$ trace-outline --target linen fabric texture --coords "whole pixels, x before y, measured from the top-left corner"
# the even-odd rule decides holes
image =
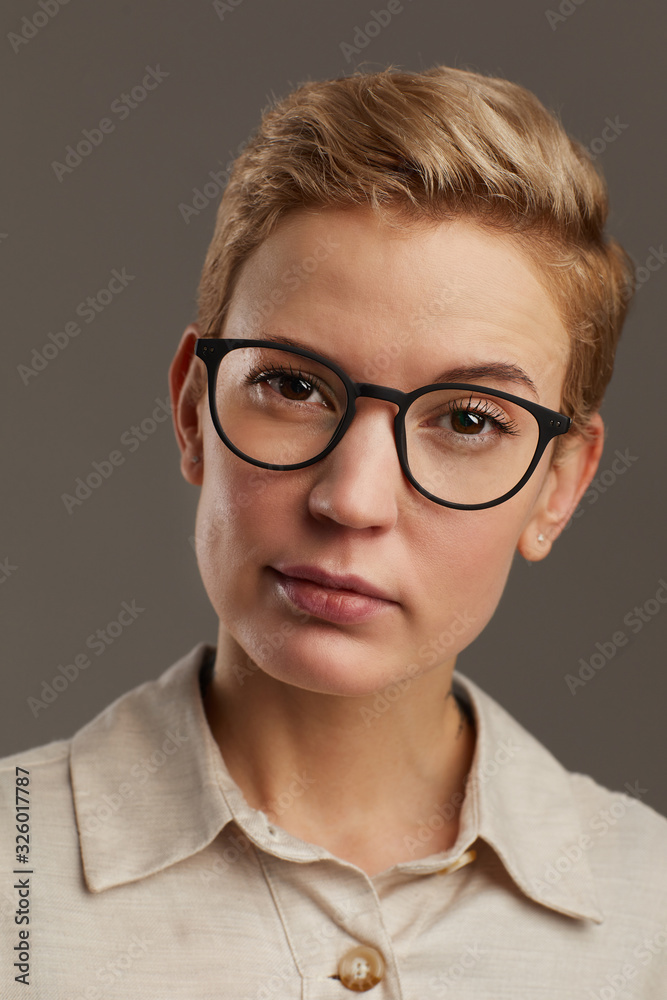
[[[223,1000],[345,1000],[351,992],[339,977],[340,961],[359,945],[374,949],[385,963],[381,980],[368,991],[374,1000],[473,1000],[599,1000],[626,995],[648,1000],[667,998],[667,820],[629,791],[610,791],[586,775],[568,772],[553,755],[476,683],[455,670],[453,692],[471,710],[478,735],[455,844],[449,850],[397,864],[373,877],[321,847],[289,834],[263,812],[251,808],[227,769],[204,714],[201,683],[216,648],[201,642],[157,678],[123,695],[69,740],[62,740],[0,760],[0,941],[0,996],[7,999],[34,997],[40,1000]],[[16,981],[17,907],[15,844],[15,766],[30,770],[30,986]],[[415,835],[424,844],[442,824],[447,808],[436,802]],[[296,775],[281,800],[285,806],[316,778],[307,771]]]

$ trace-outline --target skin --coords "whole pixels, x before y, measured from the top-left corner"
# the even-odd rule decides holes
[[[356,417],[341,442],[325,459],[302,470],[262,470],[235,456],[216,435],[205,396],[191,405],[185,391],[202,361],[193,355],[198,327],[186,328],[169,371],[175,427],[184,479],[200,488],[196,525],[197,556],[202,579],[220,622],[214,675],[205,698],[206,717],[229,770],[250,804],[295,836],[320,845],[372,875],[400,861],[431,855],[455,844],[460,813],[418,848],[414,843],[419,827],[464,787],[475,749],[475,728],[463,719],[450,689],[457,656],[479,635],[497,608],[516,552],[528,560],[544,559],[595,474],[603,447],[603,423],[593,418],[594,442],[574,441],[563,468],[550,468],[551,443],[527,486],[504,504],[472,512],[445,508],[420,495],[403,474],[395,451],[392,402],[358,399]],[[227,338],[260,338],[268,332],[298,339],[341,365],[352,378],[410,390],[429,383],[447,366],[478,361],[511,361],[530,374],[542,404],[559,411],[568,351],[568,335],[537,268],[506,238],[464,218],[396,234],[365,207],[349,209],[299,210],[288,216],[242,266],[224,328]],[[282,597],[268,568],[281,562],[317,564],[334,572],[359,574],[389,593],[394,602],[381,617],[357,624],[333,624],[299,611]],[[329,240],[329,251],[311,273],[295,271],[323,240]],[[528,390],[486,378],[482,383],[530,399]],[[376,697],[398,682],[402,693],[389,703]],[[286,288],[287,269],[302,276],[298,288]],[[270,303],[266,320],[258,312],[258,303]],[[437,654],[424,651],[435,640]]]

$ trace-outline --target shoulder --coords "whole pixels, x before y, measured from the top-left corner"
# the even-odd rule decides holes
[[[649,791],[637,782],[620,790],[612,790],[602,785],[585,773],[567,772],[580,824],[580,832],[575,841],[565,846],[556,864],[559,868],[576,862],[581,855],[585,856],[593,878],[602,910],[613,922],[625,926],[630,936],[638,936],[638,928],[643,927],[649,938],[663,927],[667,918],[667,819],[641,799]]]
[[[70,755],[86,733],[94,732],[101,740],[104,733],[110,733],[116,737],[127,736],[126,727],[133,725],[138,729],[144,728],[149,729],[158,715],[158,724],[165,721],[163,717],[165,710],[180,699],[181,704],[189,696],[190,702],[196,701],[191,697],[194,690],[199,688],[200,668],[204,659],[207,666],[212,666],[211,653],[215,652],[214,647],[202,642],[154,678],[146,680],[119,695],[70,737],[60,739],[0,758],[0,775],[3,779],[17,768],[32,768],[49,774],[67,768]]]
[[[71,741],[67,739],[61,739],[0,758],[0,774],[4,776],[5,772],[14,772],[16,768],[33,768],[48,767],[66,760],[69,754]]]
[[[17,789],[26,789],[21,798],[30,798],[31,817],[44,823],[76,827],[74,800],[77,789],[81,800],[101,795],[110,785],[121,783],[126,777],[125,771],[142,758],[142,753],[154,752],[169,739],[178,746],[190,738],[187,734],[192,725],[200,722],[199,673],[203,658],[210,660],[211,646],[200,643],[152,680],[145,681],[119,696],[69,738],[56,740],[0,759],[0,824],[15,824]]]
[[[71,740],[59,740],[0,758],[0,825],[15,824],[17,810],[20,806],[33,812],[33,804],[41,813],[47,809],[53,819],[53,807],[58,801],[62,804],[67,815],[71,818],[71,788],[69,766]]]
[[[4,802],[7,788],[28,786],[34,779],[52,792],[56,787],[69,784],[69,759],[71,747],[71,739],[61,739],[4,757],[0,759],[0,801]]]
[[[474,769],[485,832],[516,870],[524,874],[522,887],[534,890],[535,897],[556,908],[582,913],[581,900],[586,898],[588,914],[600,913],[633,936],[639,927],[659,929],[667,918],[667,819],[647,803],[648,790],[639,780],[618,790],[608,788],[587,774],[568,770],[538,738],[525,729],[510,713],[466,676],[454,674],[474,709],[478,730],[478,746]]]
[[[638,780],[633,784],[627,783],[623,790],[612,790],[599,783],[589,775],[576,772],[567,772],[574,800],[580,817],[582,830],[595,840],[601,850],[606,847],[607,852],[621,852],[626,859],[632,855],[654,866],[661,865],[667,883],[667,819],[642,799],[649,792]]]

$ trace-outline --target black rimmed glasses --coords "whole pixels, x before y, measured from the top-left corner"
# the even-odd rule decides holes
[[[364,396],[389,401],[399,407],[394,419],[395,441],[401,469],[416,490],[431,501],[452,508],[470,510],[488,508],[510,499],[528,482],[550,440],[570,430],[571,418],[536,403],[495,389],[464,383],[436,383],[405,392],[386,386],[354,382],[335,362],[312,351],[261,339],[201,339],[196,340],[195,353],[207,367],[210,414],[219,437],[232,452],[251,464],[271,470],[292,470],[306,467],[326,457],[340,441],[355,416],[356,399]]]

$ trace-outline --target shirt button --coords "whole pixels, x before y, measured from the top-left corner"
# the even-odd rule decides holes
[[[338,970],[340,980],[345,987],[351,990],[360,992],[369,990],[381,980],[385,969],[384,961],[381,955],[376,949],[366,946],[357,946],[344,955],[339,961]]]
[[[475,849],[469,849],[462,854],[458,859],[449,865],[439,870],[436,874],[447,874],[455,872],[455,871],[476,859],[477,853]]]

